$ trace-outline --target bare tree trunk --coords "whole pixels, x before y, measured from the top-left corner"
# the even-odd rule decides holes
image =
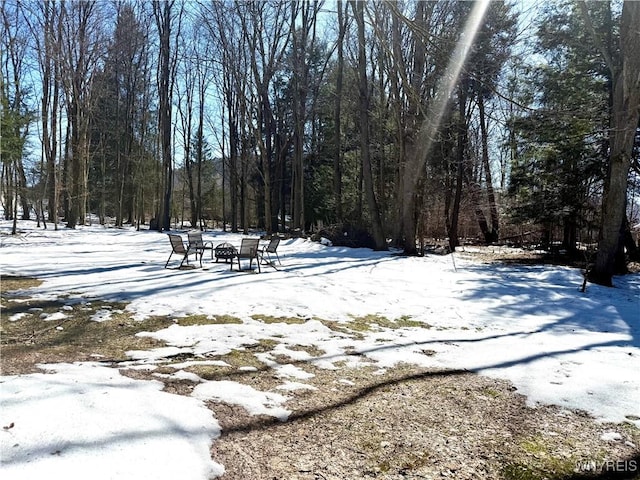
[[[241,156],[241,137],[244,133],[245,98],[246,72],[244,65],[246,63],[244,43],[247,37],[243,35],[245,27],[237,25],[234,15],[236,6],[227,8],[222,2],[211,2],[211,10],[204,9],[205,19],[211,35],[217,42],[222,55],[221,62],[222,73],[219,85],[223,98],[222,122],[226,124],[228,146],[225,150],[225,129],[222,136],[223,168],[222,214],[224,231],[228,220],[231,232],[238,232],[238,223],[241,212],[240,208]],[[229,202],[227,207],[227,197]]]
[[[291,32],[293,55],[293,117],[294,123],[293,146],[292,173],[292,226],[294,230],[304,231],[305,227],[304,212],[304,183],[303,179],[304,171],[304,138],[306,91],[307,71],[305,61],[307,35],[305,22],[306,6],[291,1],[291,22],[290,26]],[[302,13],[302,21],[301,32],[297,29],[295,20],[298,14],[298,5],[301,5]]]
[[[67,139],[70,143],[66,146],[65,159],[68,163],[65,180],[67,206],[66,211],[67,228],[74,228],[79,222],[84,223],[87,213],[89,148],[89,122],[91,111],[91,81],[94,67],[98,57],[101,44],[98,27],[100,20],[97,15],[96,2],[84,0],[78,2],[61,4],[60,22],[62,35],[60,43],[62,50],[58,60],[61,65],[61,76],[66,96],[66,106],[68,118],[68,135]]]
[[[191,68],[187,68],[182,82],[184,91],[178,94],[178,109],[181,125],[183,144],[184,159],[183,160],[184,168],[183,197],[185,183],[188,189],[188,195],[190,219],[190,224],[193,229],[196,225],[198,220],[195,182],[197,181],[194,170],[194,163],[192,157],[192,134],[193,128],[192,123],[193,117],[194,87],[194,79]],[[196,52],[191,52],[192,56]]]
[[[304,148],[306,133],[306,128],[309,118],[308,107],[310,80],[310,73],[309,54],[314,51],[316,36],[316,22],[321,3],[316,1],[310,2],[291,2],[291,13],[290,32],[292,40],[293,70],[292,86],[293,92],[293,116],[294,122],[292,171],[293,175],[292,189],[293,203],[293,228],[304,231],[306,227],[305,210],[305,156]]]
[[[396,247],[401,247],[404,243],[402,239],[404,232],[403,220],[404,178],[404,164],[406,157],[405,134],[403,120],[402,97],[400,86],[399,71],[404,68],[402,57],[402,41],[400,29],[400,22],[397,15],[392,15],[392,52],[395,60],[392,64],[394,68],[390,75],[391,92],[393,117],[395,130],[395,158],[396,162],[395,181],[395,213],[394,238]]]
[[[13,175],[14,197],[16,207],[13,216],[14,223],[16,222],[17,206],[20,202],[22,213],[22,219],[27,221],[30,217],[30,211],[29,198],[23,160],[24,145],[27,137],[30,124],[29,113],[25,111],[24,98],[26,92],[21,79],[25,74],[24,60],[26,56],[26,48],[27,42],[24,34],[18,27],[22,7],[18,4],[11,9],[0,8],[2,16],[2,43],[1,47],[3,64],[0,74],[0,86],[3,90],[3,99],[7,104],[3,102],[2,109],[8,107],[8,113],[12,119],[8,124],[3,126],[11,130],[11,146],[2,160],[9,166],[9,174]]]
[[[9,207],[11,207],[13,211],[12,216],[12,227],[11,234],[16,236],[17,232],[18,203],[19,202],[18,191],[18,176],[17,169],[14,164],[12,172],[10,168],[10,175],[14,175],[13,184],[15,189],[13,197],[13,204]]]
[[[376,250],[386,250],[387,246],[378,206],[375,196],[370,157],[369,120],[369,100],[368,83],[366,69],[365,36],[364,11],[364,3],[351,1],[358,28],[358,47],[359,103],[361,158],[365,193]]]
[[[77,101],[71,100],[69,108],[70,148],[67,150],[71,153],[67,158],[69,167],[66,181],[68,209],[66,219],[66,227],[74,229],[77,224],[79,217],[80,209],[79,205],[80,187],[80,153],[79,144],[80,140],[79,135],[79,109]]]
[[[196,153],[196,214],[199,224],[200,230],[204,229],[202,224],[203,216],[202,178],[202,168],[204,160],[204,116],[205,104],[206,82],[205,84],[206,75],[203,74],[199,76],[198,93],[198,123],[196,136],[197,140]]]
[[[272,185],[271,177],[274,153],[273,140],[275,133],[275,124],[268,94],[268,83],[261,95],[261,112],[263,116],[262,120],[264,128],[264,139],[259,139],[259,143],[262,151],[261,157],[262,165],[262,172],[264,184],[264,217],[265,227],[267,234],[272,233],[272,197],[271,193]]]
[[[456,155],[456,179],[454,196],[450,224],[448,234],[450,251],[454,252],[459,243],[458,232],[458,226],[463,184],[464,172],[464,162],[468,136],[466,116],[466,103],[467,97],[461,85],[458,92],[458,123]]]
[[[607,286],[612,286],[612,277],[615,272],[615,259],[623,240],[622,236],[625,213],[627,187],[633,147],[640,114],[640,28],[640,2],[624,2],[622,12],[620,34],[620,51],[621,65],[615,65],[607,50],[601,46],[602,52],[611,71],[614,84],[610,139],[610,153],[608,174],[605,180],[605,194],[603,200],[600,236],[595,264],[589,275],[589,281]],[[580,2],[587,25],[592,25],[584,2]],[[592,35],[598,44],[598,38],[591,26]]]
[[[411,74],[409,81],[408,106],[406,125],[399,125],[400,164],[399,169],[400,182],[398,199],[400,204],[400,237],[397,242],[402,245],[405,255],[417,255],[416,239],[417,227],[416,216],[418,194],[417,186],[423,174],[419,159],[423,153],[421,149],[425,147],[419,143],[419,123],[422,116],[421,95],[426,57],[425,45],[421,36],[414,32],[413,39],[413,58]],[[401,44],[398,15],[394,15],[394,33],[397,38],[394,39],[394,52],[401,57]],[[416,5],[415,22],[419,25],[424,25],[425,19],[425,4],[421,2]],[[401,121],[402,113],[398,112],[399,121]]]
[[[157,27],[160,35],[159,72],[158,77],[159,107],[158,126],[160,135],[162,166],[162,199],[158,219],[158,231],[170,230],[171,203],[173,176],[171,141],[171,104],[170,63],[171,10],[175,2],[172,0],[153,4]]]
[[[343,4],[342,0],[337,0],[338,26],[339,30],[337,44],[336,87],[334,114],[334,146],[335,150],[333,164],[333,185],[335,208],[335,219],[338,223],[343,221],[342,188],[342,145],[341,108],[343,92],[344,50],[344,39],[346,32],[346,16],[343,10]]]
[[[483,95],[479,92],[478,97],[479,117],[481,133],[482,153],[482,162],[489,206],[491,223],[491,229],[489,235],[485,235],[485,241],[488,243],[496,242],[499,237],[499,221],[495,195],[494,189],[492,183],[492,175],[489,161],[488,144],[488,138],[485,112]]]
[[[449,101],[466,57],[472,46],[473,35],[467,35],[457,37],[454,51],[449,55],[446,71],[438,61],[447,61],[446,55],[439,57],[432,67],[441,72],[440,78],[431,85],[424,83],[425,71],[421,72],[422,83],[420,91],[412,88],[411,95],[416,96],[421,108],[420,116],[421,122],[420,126],[414,129],[407,127],[405,159],[401,159],[402,177],[402,197],[400,201],[402,210],[402,238],[398,239],[403,243],[405,254],[417,254],[416,241],[416,210],[420,180],[424,175],[427,158],[437,140],[437,135],[449,112]],[[424,9],[423,19],[432,18],[432,2],[419,2],[416,7],[416,21],[410,20],[401,13],[393,1],[388,3],[392,13],[416,33],[415,52],[419,53],[420,48],[429,42],[429,31],[424,22],[418,21],[418,5]],[[474,21],[468,23],[470,29],[475,29],[483,18],[488,2],[475,2],[473,10],[468,17]],[[454,14],[450,20],[457,22]],[[429,95],[428,101],[424,99],[425,94]],[[420,58],[415,55],[414,63]],[[456,31],[456,26],[451,31]]]
[[[238,232],[238,167],[239,163],[238,152],[239,136],[237,120],[233,112],[233,100],[229,97],[233,94],[228,91],[227,96],[229,123],[229,133],[230,137],[229,142],[230,147],[229,158],[229,178],[230,190],[231,214],[231,232]]]

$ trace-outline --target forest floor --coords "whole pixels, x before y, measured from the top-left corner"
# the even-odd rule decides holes
[[[330,370],[306,366],[314,376],[305,381],[311,388],[292,391],[286,406],[292,413],[284,423],[271,417],[250,415],[240,406],[211,402],[207,404],[220,424],[223,434],[212,443],[211,457],[227,469],[222,480],[261,479],[313,480],[400,479],[435,479],[558,480],[640,478],[640,430],[630,424],[602,424],[581,411],[571,411],[553,406],[530,406],[510,383],[462,370],[434,370],[404,364],[381,373],[367,367]],[[6,311],[1,312],[1,371],[4,376],[36,372],[40,363],[95,361],[97,355],[110,360],[115,369],[127,350],[157,347],[159,341],[134,335],[140,331],[158,330],[172,323],[171,319],[160,317],[137,323],[124,312],[106,322],[90,321],[92,312],[74,311],[65,321],[65,336],[61,337],[55,323],[35,330],[32,322],[9,320]],[[266,392],[278,384],[272,369],[257,365],[256,370],[242,375],[241,382]],[[19,277],[5,278],[1,282],[2,306],[16,298],[15,292],[37,284],[37,280]],[[229,363],[247,363],[249,356],[272,349],[273,345],[259,343],[255,348],[233,351],[222,359]],[[163,378],[167,392],[189,396],[196,384],[188,379]],[[41,303],[20,294],[21,308],[25,311],[36,309],[56,311],[61,305]],[[459,255],[472,255],[480,261],[512,261],[499,252],[463,252]],[[139,379],[159,379],[149,371],[122,369],[121,373]],[[210,379],[231,379],[228,369],[208,373]],[[518,261],[535,262],[537,257],[524,255]],[[278,363],[290,363],[290,359],[276,357]]]

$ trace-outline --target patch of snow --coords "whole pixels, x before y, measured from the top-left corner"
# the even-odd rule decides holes
[[[95,312],[90,318],[90,320],[94,321],[99,322],[109,321],[112,317],[113,314],[112,310],[108,309],[100,309]]]
[[[313,391],[318,390],[317,387],[310,385],[298,382],[286,381],[285,383],[276,387],[279,390],[291,391],[302,390],[311,390]]]
[[[20,312],[10,316],[8,320],[12,322],[15,322],[20,320],[30,315],[29,313],[24,312]]]
[[[250,415],[267,415],[277,418],[281,421],[286,421],[291,413],[289,410],[284,409],[281,405],[290,398],[276,393],[259,391],[249,386],[236,382],[226,381],[211,381],[197,385],[192,393],[193,397],[204,401],[208,401],[212,400],[242,406]]]
[[[68,315],[62,312],[54,312],[56,313],[49,314],[45,313],[41,313],[40,317],[42,320],[49,321],[59,321],[68,318]]]
[[[618,442],[623,440],[623,436],[620,433],[612,431],[611,431],[603,433],[600,437],[601,441],[612,442]]]
[[[3,478],[31,480],[35,478],[138,478],[203,480],[224,474],[224,468],[210,459],[209,449],[211,442],[220,435],[220,427],[207,408],[195,399],[163,392],[161,382],[136,380],[123,376],[115,369],[90,363],[42,365],[48,373],[2,377],[0,385],[0,425],[13,427],[0,432],[1,467]]]

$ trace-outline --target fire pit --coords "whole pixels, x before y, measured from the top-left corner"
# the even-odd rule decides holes
[[[222,243],[217,245],[214,250],[214,254],[216,258],[216,262],[222,260],[226,262],[233,261],[237,253],[237,251],[235,247],[229,243]]]

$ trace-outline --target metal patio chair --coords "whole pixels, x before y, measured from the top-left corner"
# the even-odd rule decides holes
[[[198,259],[198,255],[200,255],[200,265],[202,268],[202,250],[198,251],[196,248],[189,245],[185,245],[183,241],[181,236],[176,234],[168,234],[172,249],[171,253],[166,263],[164,268],[168,268],[167,267],[174,253],[175,254],[182,257],[180,265],[178,268],[182,267],[186,260],[187,266],[189,263],[188,255],[196,255],[196,259]]]
[[[214,249],[212,242],[204,241],[202,237],[202,233],[199,231],[191,231],[187,233],[188,239],[188,245],[193,248],[201,254],[201,261],[202,259],[202,255],[206,249],[211,251],[211,258],[213,261]]]
[[[259,274],[260,271],[259,246],[258,248],[259,238],[245,238],[241,240],[241,245],[235,256],[238,261],[238,270],[242,272],[241,264],[241,260],[249,260],[249,271],[252,267],[253,261],[255,258],[258,269]],[[231,263],[231,270],[233,270],[233,260]]]
[[[275,262],[271,259],[273,254],[277,260],[278,264],[282,265],[281,264],[277,251],[278,246],[280,242],[280,237],[272,237],[268,245],[262,247],[260,254],[261,258],[264,262],[269,264],[273,266]]]

